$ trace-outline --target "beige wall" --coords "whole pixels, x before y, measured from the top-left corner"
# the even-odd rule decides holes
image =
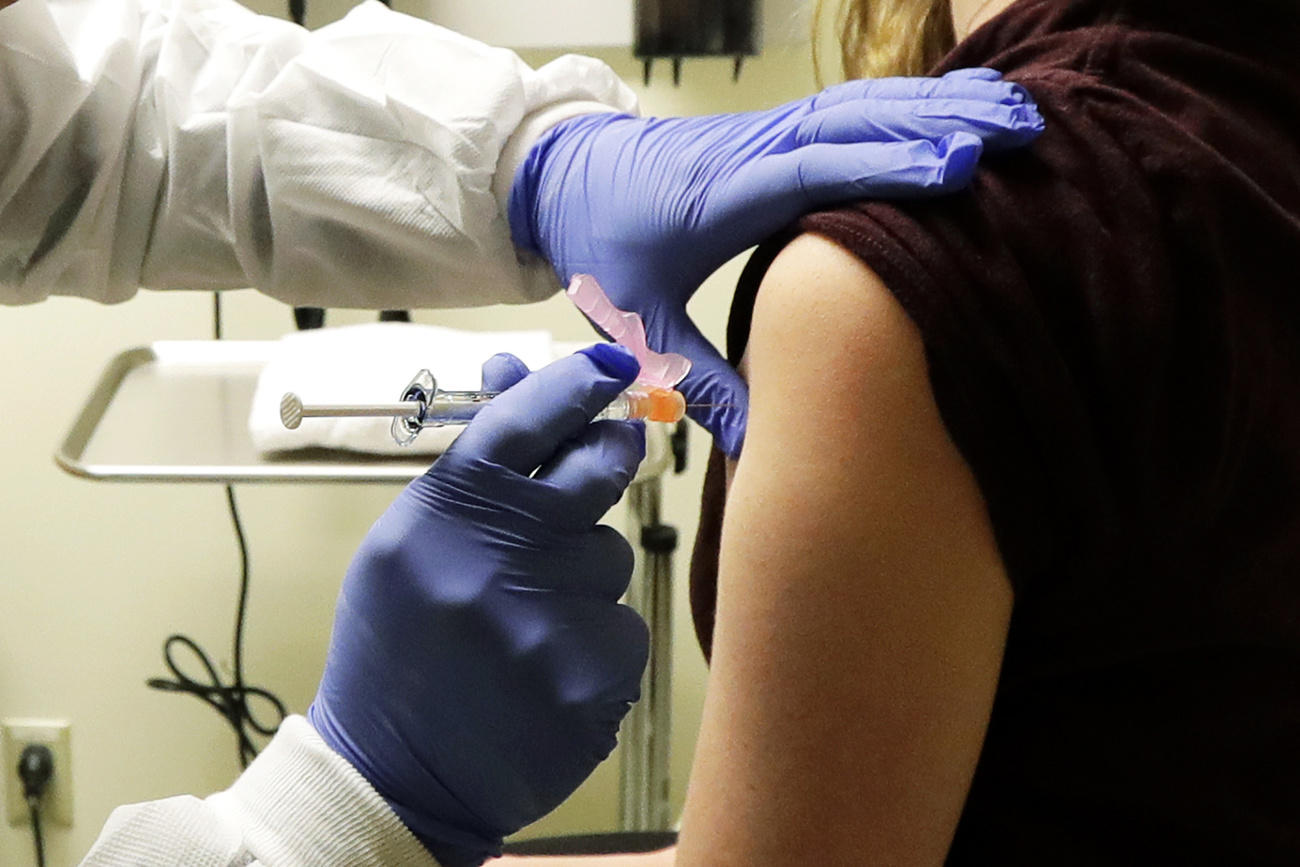
[[[232,736],[216,714],[193,698],[164,695],[144,688],[145,677],[162,674],[161,641],[174,630],[187,633],[228,666],[237,579],[236,548],[218,485],[116,484],[75,479],[56,468],[50,456],[105,362],[122,349],[160,339],[200,339],[210,336],[211,299],[204,293],[143,293],[130,303],[109,308],[63,299],[0,313],[0,488],[6,501],[0,539],[0,716],[66,717],[71,721],[76,826],[46,831],[50,865],[75,864],[115,805],[179,793],[206,793],[225,786],[237,772]],[[253,576],[245,655],[248,680],[276,691],[296,713],[307,708],[319,676],[338,583],[354,547],[397,490],[388,486],[244,486],[237,488],[251,548]],[[738,85],[730,83],[730,61],[689,61],[682,89],[674,90],[662,62],[650,89],[640,88],[640,65],[625,49],[599,55],[640,91],[647,114],[685,114],[764,107],[811,92],[812,78],[804,47],[793,47],[749,63]],[[665,518],[679,527],[684,543],[678,555],[673,799],[680,806],[706,679],[686,606],[685,579],[707,439],[696,431],[691,472],[666,482]],[[586,326],[561,298],[530,307],[420,313],[418,320],[469,328],[548,327],[564,339],[586,339]],[[578,794],[534,830],[545,833],[611,829],[616,821],[615,764],[611,760]],[[225,296],[227,337],[271,339],[292,327],[288,308],[245,290]],[[737,259],[713,277],[692,307],[714,340],[721,340],[727,302],[741,262]],[[0,865],[32,863],[29,829],[0,826]],[[343,8],[311,0],[312,24],[319,25]],[[369,317],[334,315],[335,324]],[[532,52],[530,64],[549,59]]]

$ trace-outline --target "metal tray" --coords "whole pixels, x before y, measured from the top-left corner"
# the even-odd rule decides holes
[[[127,350],[112,359],[53,457],[68,473],[95,480],[157,482],[390,482],[405,483],[426,471],[432,459],[428,454],[394,457],[321,449],[305,449],[266,455],[254,448],[246,425],[259,373],[271,356],[275,341],[163,341]],[[652,424],[648,433],[648,456],[638,473],[637,480],[660,476],[671,462],[665,431]]]

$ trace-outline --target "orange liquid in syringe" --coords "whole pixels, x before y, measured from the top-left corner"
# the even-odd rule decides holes
[[[686,406],[684,396],[674,389],[633,387],[624,392],[623,396],[627,401],[627,418],[674,423],[685,417]]]

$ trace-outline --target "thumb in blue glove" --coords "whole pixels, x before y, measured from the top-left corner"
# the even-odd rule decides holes
[[[769,111],[659,120],[607,114],[578,116],[555,126],[536,143],[514,178],[508,214],[516,246],[544,255],[565,284],[574,273],[593,273],[616,306],[641,314],[652,350],[682,353],[693,361],[693,371],[679,387],[690,404],[715,404],[691,411],[729,455],[736,456],[743,441],[746,399],[744,384],[688,318],[684,306],[703,280],[721,264],[815,208],[858,198],[936,195],[966,186],[985,147],[998,150],[1027,145],[1042,131],[1042,120],[1027,93],[991,69],[958,70],[939,78],[898,78],[848,82]]]
[[[342,587],[325,672],[308,717],[326,742],[355,766],[442,864],[453,867],[478,863],[499,852],[502,838],[550,811],[574,790],[612,750],[620,720],[637,696],[649,644],[644,622],[619,601],[631,577],[632,549],[616,531],[596,523],[619,498],[644,455],[644,428],[639,422],[591,421],[636,376],[636,360],[616,345],[598,345],[527,376],[523,365],[509,356],[496,356],[484,366],[485,388],[506,390],[487,406],[425,475],[411,483],[372,528],[355,556]]]

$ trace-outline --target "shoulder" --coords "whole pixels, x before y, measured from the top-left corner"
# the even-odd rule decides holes
[[[757,298],[746,361],[751,394],[750,423],[736,478],[740,498],[761,490],[764,512],[775,502],[786,500],[790,511],[807,509],[811,525],[804,530],[809,538],[825,537],[841,566],[854,573],[885,552],[904,560],[913,556],[916,539],[882,516],[911,514],[918,527],[942,522],[951,541],[981,547],[980,563],[998,563],[984,506],[972,473],[948,432],[931,386],[926,346],[921,332],[881,277],[862,261],[826,238],[803,234],[778,255],[764,279]]]
[[[825,383],[851,381],[868,374],[873,366],[889,363],[895,375],[924,376],[924,349],[919,331],[878,275],[863,260],[830,239],[817,234],[805,234],[796,238],[776,256],[763,278],[754,306],[748,356],[750,374],[762,388],[770,380],[777,387],[811,361]]]

